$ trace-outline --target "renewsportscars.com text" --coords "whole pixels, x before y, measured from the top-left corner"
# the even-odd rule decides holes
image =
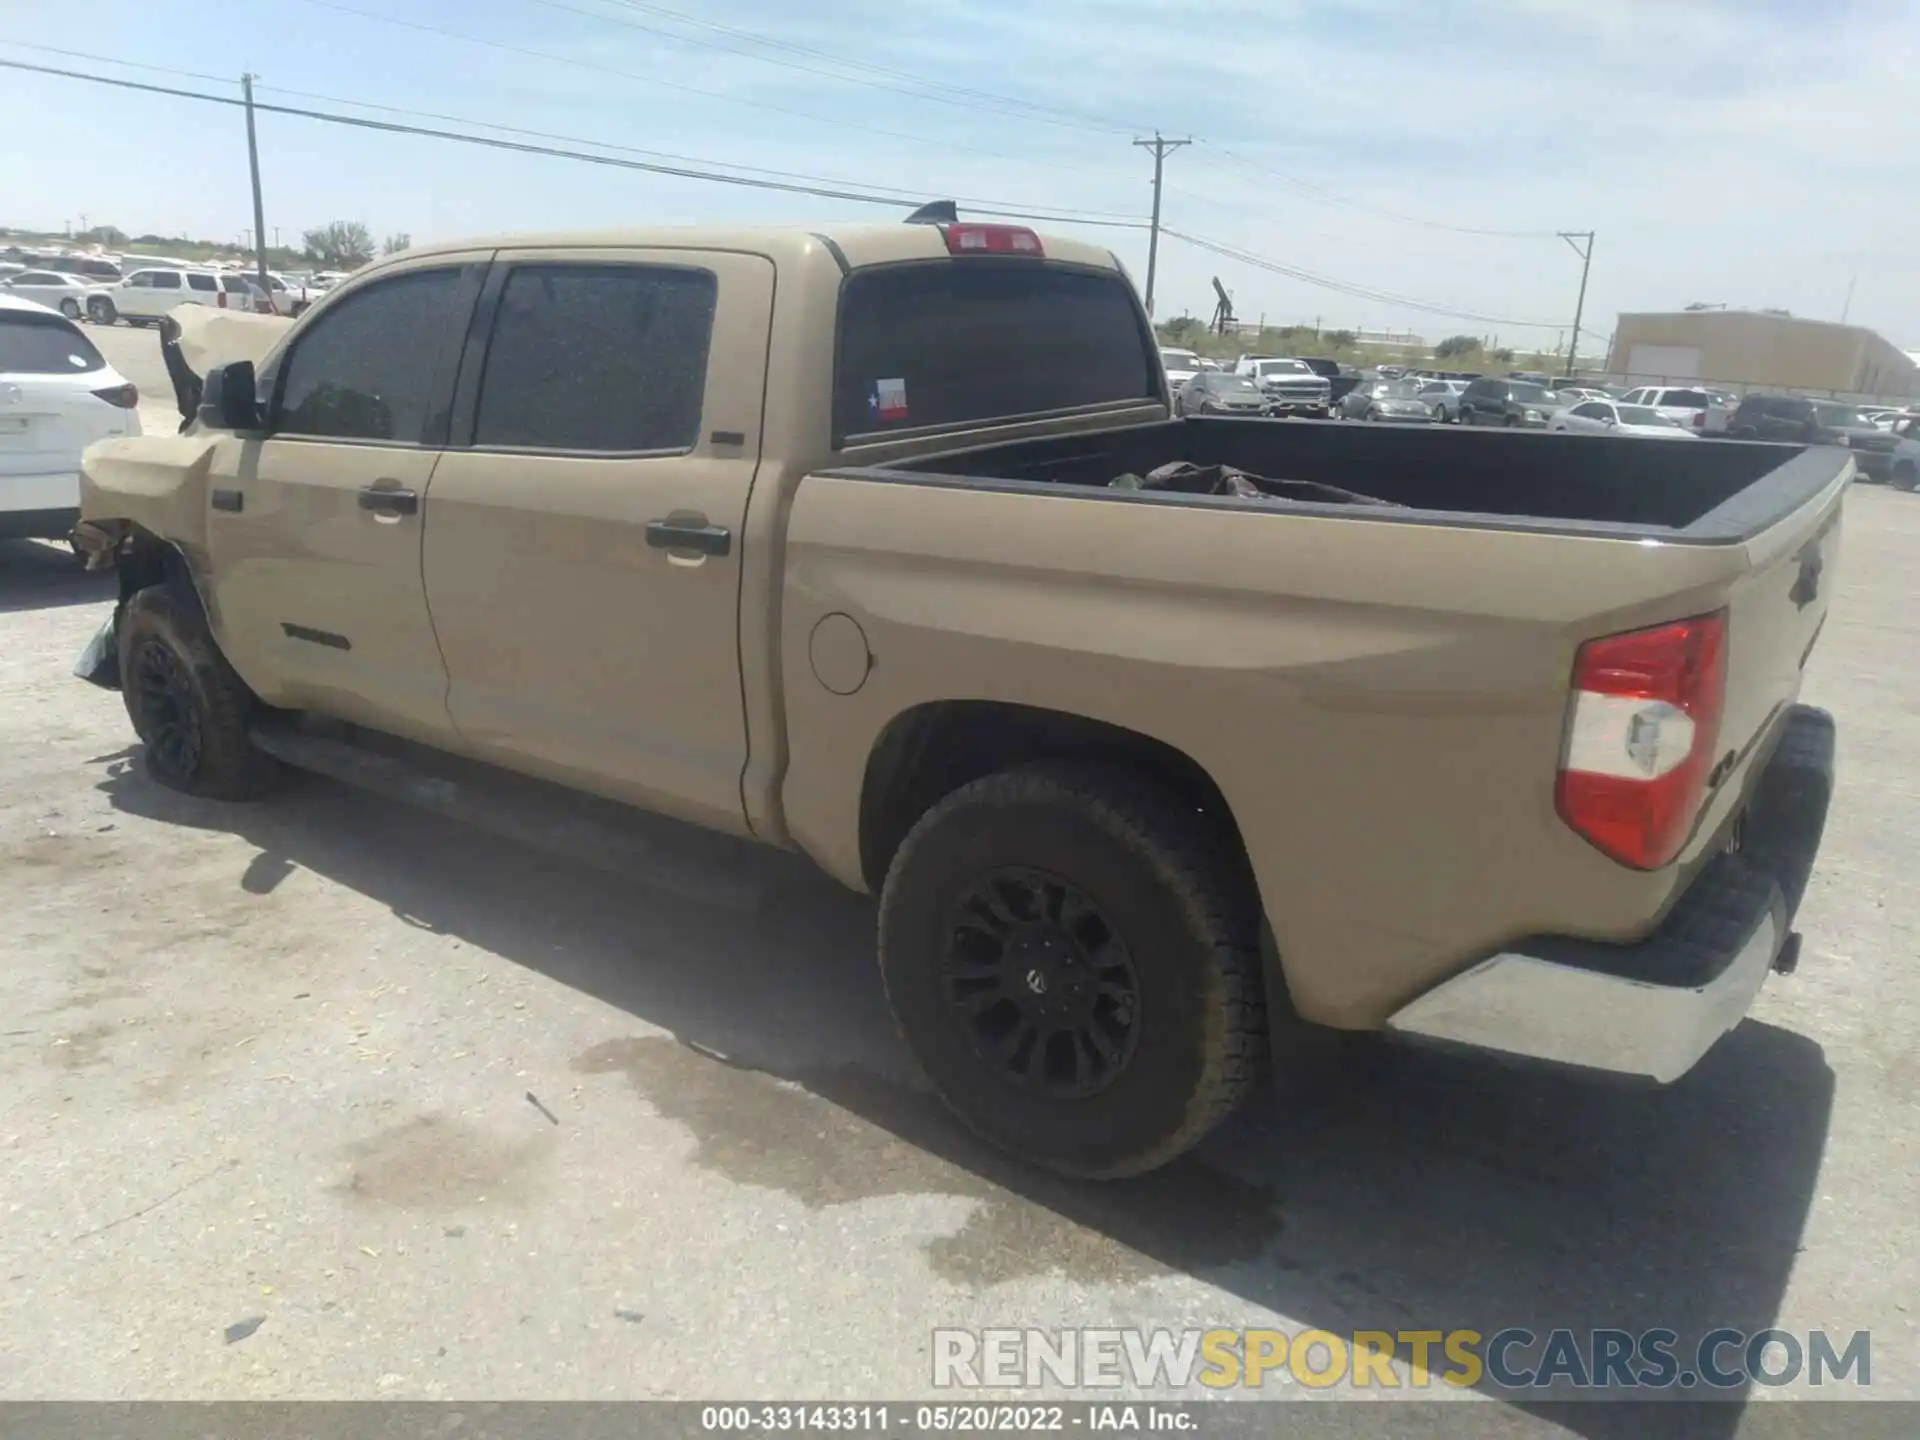
[[[1308,1330],[939,1329],[933,1333],[932,1384],[939,1389],[1184,1389],[1193,1385],[1220,1390],[1292,1383],[1312,1388],[1427,1389],[1437,1383],[1460,1388],[1642,1390],[1730,1390],[1745,1386],[1871,1386],[1871,1334],[1714,1329],[1687,1345],[1673,1329],[1555,1329],[1543,1334],[1517,1326],[1488,1334],[1468,1329],[1333,1332]]]

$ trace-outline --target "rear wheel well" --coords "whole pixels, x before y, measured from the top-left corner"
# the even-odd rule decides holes
[[[920,817],[946,796],[977,779],[1031,762],[1066,759],[1112,763],[1151,777],[1193,805],[1215,825],[1252,882],[1243,840],[1224,796],[1205,768],[1177,748],[1138,732],[1069,713],[999,702],[947,701],[918,706],[899,715],[884,730],[870,753],[862,790],[860,832],[862,875],[875,894],[881,889],[899,845]]]

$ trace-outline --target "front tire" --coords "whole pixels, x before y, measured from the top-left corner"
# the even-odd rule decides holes
[[[96,325],[112,326],[117,318],[117,310],[112,300],[104,296],[96,296],[89,299],[87,310],[89,320]]]
[[[1913,492],[1920,484],[1920,469],[1911,461],[1902,460],[1894,466],[1891,477],[1893,486],[1902,491]]]
[[[219,651],[196,600],[185,598],[168,584],[139,590],[126,604],[118,624],[118,657],[124,701],[133,727],[146,748],[146,769],[159,783],[195,796],[232,801],[255,799],[271,791],[282,777],[281,765],[251,745],[247,730],[260,705]]]
[[[66,297],[59,300],[58,306],[59,312],[68,319],[78,321],[81,317],[82,312],[78,301],[71,297]]]
[[[1257,904],[1245,861],[1187,801],[1133,772],[1095,764],[1047,762],[991,775],[952,792],[919,820],[896,854],[881,896],[879,949],[883,980],[900,1029],[938,1094],[977,1134],[1033,1164],[1079,1177],[1116,1178],[1154,1170],[1194,1145],[1234,1108],[1250,1087],[1266,1043]]]

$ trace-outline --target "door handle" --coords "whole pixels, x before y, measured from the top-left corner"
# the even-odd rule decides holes
[[[418,513],[418,496],[414,490],[376,484],[363,487],[359,492],[358,506],[364,510],[408,515]]]
[[[731,537],[729,528],[707,524],[702,517],[648,521],[645,528],[647,544],[652,548],[693,550],[709,556],[725,556],[730,553]]]

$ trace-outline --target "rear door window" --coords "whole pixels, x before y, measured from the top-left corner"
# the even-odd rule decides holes
[[[1159,398],[1161,369],[1129,283],[1119,273],[1013,260],[962,259],[879,267],[854,272],[842,292],[833,426],[838,437],[984,422]]]
[[[198,291],[212,292],[218,290],[216,279],[213,275],[196,274],[187,274],[187,281],[189,288]]]
[[[179,271],[152,271],[151,285],[155,288],[177,290],[182,288],[182,277]]]
[[[105,360],[79,329],[58,316],[8,310],[0,312],[0,375],[76,375],[105,368]]]
[[[659,265],[528,264],[513,268],[503,289],[485,361],[475,416],[474,446],[608,454],[689,451],[698,439],[711,337],[718,296],[716,276],[707,270]]]

